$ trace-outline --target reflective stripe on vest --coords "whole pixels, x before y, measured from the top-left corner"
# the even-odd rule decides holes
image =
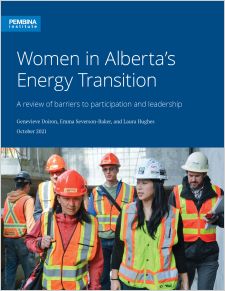
[[[169,283],[172,279],[173,280],[177,282],[178,274],[178,272],[176,268],[164,271],[160,271],[155,274],[155,273],[150,270],[142,271],[144,270],[135,270],[130,268],[123,263],[120,266],[119,275],[124,274],[122,275],[125,280],[129,282],[131,281],[131,277],[135,282],[135,286],[139,286],[139,288],[141,288],[140,286],[145,286],[154,290],[161,289],[165,290],[165,287],[169,287],[169,288],[173,285],[168,284],[168,286],[164,286],[165,284],[164,283],[168,281]],[[157,287],[154,283],[154,276],[158,282],[159,285]],[[146,285],[152,285],[151,287]]]
[[[32,199],[29,195],[24,195],[14,203],[9,202],[8,198],[7,198],[5,203],[3,216],[4,222],[4,228],[3,235],[4,237],[13,238],[19,238],[23,236],[27,233],[26,219],[24,213],[24,205],[28,199]]]
[[[38,190],[39,198],[42,208],[43,212],[47,212],[49,209],[53,207],[55,195],[54,196],[53,184],[51,181],[47,181],[40,184],[39,185]]]
[[[116,207],[109,202],[108,198],[104,195],[100,195],[97,191],[101,191],[97,186],[93,191],[94,203],[94,207],[97,214],[97,217],[99,225],[99,230],[100,232],[112,230],[115,232],[117,219],[119,215],[119,212]],[[116,199],[116,201],[121,208],[128,203],[132,202],[134,198],[134,187],[122,182],[121,188],[119,193]]]
[[[216,226],[211,225],[209,229],[205,229],[206,221],[203,219],[206,214],[210,212],[216,203],[218,198],[221,196],[221,189],[215,185],[211,185],[213,190],[217,195],[217,197],[210,198],[203,203],[200,210],[198,211],[195,204],[193,200],[186,199],[180,196],[182,191],[183,187],[182,185],[176,185],[173,190],[175,197],[176,202],[176,206],[180,211],[183,221],[183,225],[184,241],[191,242],[195,241],[199,238],[206,242],[211,242],[216,241]]]
[[[174,289],[177,283],[178,275],[172,250],[173,245],[177,243],[177,228],[179,212],[174,207],[170,207],[169,216],[163,218],[161,223],[157,230],[155,241],[149,236],[146,225],[144,226],[144,230],[141,228],[137,228],[137,210],[136,203],[129,203],[123,210],[121,220],[121,225],[120,238],[124,243],[124,252],[122,262],[119,271],[119,277],[126,285],[136,287],[134,288],[161,289]]]
[[[51,230],[51,236],[54,242],[53,242],[48,250],[46,259],[44,265],[43,277],[42,282],[43,287],[49,290],[83,290],[88,284],[88,262],[92,260],[96,254],[97,244],[97,219],[91,216],[91,223],[78,223],[70,240],[69,244],[65,250],[61,239],[62,233],[61,235],[56,221],[55,215],[53,215]],[[47,227],[48,213],[44,213],[42,216],[42,236],[47,234]]]

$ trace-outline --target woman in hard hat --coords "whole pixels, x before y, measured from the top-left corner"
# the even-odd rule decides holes
[[[127,290],[135,289],[142,290],[150,289],[151,290],[171,290],[176,289],[178,282],[178,273],[180,273],[181,283],[181,289],[188,290],[188,279],[186,271],[183,241],[182,224],[178,210],[168,205],[168,199],[164,191],[163,182],[167,178],[165,170],[159,162],[153,159],[148,159],[143,164],[138,167],[136,176],[137,180],[137,193],[138,197],[136,201],[127,205],[123,208],[122,213],[117,222],[115,243],[113,251],[112,262],[111,289],[116,290],[122,289]]]
[[[46,258],[44,264],[42,283],[43,289],[52,290],[81,290],[89,288],[92,289],[101,289],[100,278],[103,267],[103,257],[100,242],[98,238],[98,226],[96,218],[88,214],[85,209],[83,199],[86,189],[83,177],[77,172],[73,170],[68,170],[58,177],[55,189],[57,203],[61,205],[61,213],[54,212],[51,227],[51,236],[45,235],[48,216],[48,213],[44,213],[36,223],[33,229],[26,237],[26,244],[29,249],[34,252],[41,253],[44,249],[48,249]]]

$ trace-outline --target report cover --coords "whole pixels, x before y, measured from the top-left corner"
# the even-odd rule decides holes
[[[134,173],[137,163],[151,156],[163,161],[169,174],[169,180],[165,184],[170,192],[173,185],[181,183],[181,178],[184,174],[180,168],[190,153],[198,150],[208,155],[210,166],[209,176],[223,189],[224,163],[223,159],[224,137],[224,1],[1,1],[1,65],[1,157],[4,165],[2,175],[4,182],[21,169],[29,170],[36,179],[34,185],[36,191],[39,182],[49,178],[44,171],[46,160],[54,153],[62,154],[70,168],[75,168],[88,179],[88,184],[93,186],[101,183],[100,173],[95,170],[105,152],[114,151],[122,162],[121,175],[129,184],[136,185]],[[223,233],[219,232],[220,256],[215,288],[223,290],[224,251],[223,246]],[[4,185],[2,204],[9,189]]]

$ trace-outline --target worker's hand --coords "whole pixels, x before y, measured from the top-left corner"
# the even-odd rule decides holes
[[[189,290],[189,284],[188,277],[187,273],[180,273],[180,280],[181,278],[180,285],[180,290]]]
[[[121,285],[119,280],[111,280],[111,290],[121,290]]]
[[[180,291],[181,290],[189,290],[189,285],[187,281],[181,281]]]
[[[207,223],[211,224],[217,221],[218,217],[218,215],[214,214],[210,212],[211,213],[207,213],[204,217],[204,219]]]
[[[51,237],[52,236],[45,235],[47,236],[43,236],[41,242],[41,247],[42,249],[49,248],[50,245],[52,240]]]

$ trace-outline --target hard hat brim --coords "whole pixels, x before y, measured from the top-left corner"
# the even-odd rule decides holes
[[[185,166],[187,165],[182,165],[181,168],[186,171],[188,171],[200,173],[207,173],[208,171],[208,169],[202,169],[200,170],[187,167]]]
[[[61,192],[63,193],[57,193],[55,194],[66,198],[73,198],[74,196],[74,198],[83,196],[87,193],[71,193],[71,195],[67,195],[69,194],[67,193]]]
[[[100,164],[98,165],[102,167],[105,166],[115,166],[120,167],[122,165],[118,164],[112,164],[108,163],[110,164]]]
[[[45,172],[52,173],[58,172],[66,168],[62,167],[59,167],[56,169],[46,169],[48,168],[44,169],[47,171]]]
[[[142,174],[141,176],[136,175],[135,178],[141,180],[158,180],[163,181],[161,180],[165,181],[163,180],[168,180],[168,177],[164,177],[160,178],[156,177],[152,177],[146,176],[145,178]]]

